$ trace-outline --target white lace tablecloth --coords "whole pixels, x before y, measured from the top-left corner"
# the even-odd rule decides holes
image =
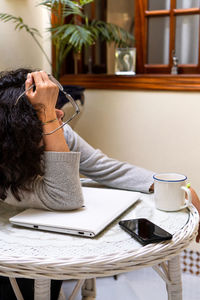
[[[73,274],[72,278],[82,277],[75,274],[79,272],[87,272],[96,265],[94,273],[101,268],[100,265],[103,261],[107,266],[107,270],[105,274],[109,274],[109,269],[114,268],[111,264],[117,261],[127,262],[129,257],[133,262],[133,257],[137,258],[137,250],[139,258],[144,251],[148,259],[147,250],[150,249],[156,253],[160,251],[160,243],[154,246],[153,244],[143,247],[129,235],[121,229],[118,224],[119,218],[99,235],[95,238],[89,238],[72,236],[68,235],[17,227],[10,224],[8,220],[10,217],[21,211],[21,210],[9,206],[5,204],[0,204],[0,274],[2,275],[7,272],[11,275],[18,273],[26,277],[30,277],[31,269],[37,278],[39,275],[52,277],[55,270],[58,270],[55,278],[70,278],[70,272]],[[140,200],[124,215],[119,219],[134,218],[147,218],[171,233],[172,234],[176,233],[174,241],[161,243],[164,250],[171,247],[177,243],[177,232],[183,232],[183,228],[187,225],[191,212],[187,209],[177,212],[165,212],[157,210],[154,206],[153,195],[141,194]],[[196,216],[196,220],[191,229],[193,235],[197,227],[198,220]],[[181,237],[182,248],[189,243],[189,239],[186,241]],[[64,274],[66,269],[72,266],[72,270]],[[63,272],[63,276],[58,274]]]
[[[11,225],[8,220],[11,216],[15,215],[19,210],[6,205],[0,205],[0,224],[1,228],[0,233],[0,246],[1,256],[4,254],[9,255],[21,256],[23,252],[23,257],[50,257],[54,258],[69,257],[79,258],[83,256],[112,254],[116,252],[130,250],[130,248],[138,248],[142,247],[139,243],[132,238],[127,233],[122,230],[118,224],[119,219],[117,220],[102,233],[95,238],[90,238],[71,236],[70,235],[53,233],[22,228]],[[168,231],[173,234],[180,229],[186,224],[189,215],[187,209],[180,212],[168,213],[157,210],[155,210],[152,199],[152,196],[142,195],[141,196],[144,200],[139,202],[128,212],[121,218],[137,218],[142,217],[147,218]]]

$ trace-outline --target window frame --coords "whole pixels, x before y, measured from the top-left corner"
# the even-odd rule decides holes
[[[148,10],[148,0],[135,0],[135,11],[139,12],[135,16],[135,34],[137,54],[137,63],[136,61],[137,68],[136,70],[137,74],[152,74],[156,73],[166,74],[170,74],[171,69],[173,64],[172,56],[170,55],[175,48],[175,35],[176,17],[183,15],[200,15],[200,8],[176,9],[176,0],[170,0],[170,9],[162,10]],[[169,34],[169,65],[147,64],[147,46],[148,36],[147,32],[148,28],[148,18],[152,17],[156,18],[157,17],[166,16],[170,17]],[[198,64],[178,64],[178,70],[179,74],[200,74],[200,30],[199,32],[199,39],[198,60]]]

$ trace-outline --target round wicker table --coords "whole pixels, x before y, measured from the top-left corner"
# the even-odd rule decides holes
[[[88,238],[72,236],[16,227],[10,224],[8,219],[20,211],[5,204],[0,204],[0,275],[9,277],[16,293],[18,292],[13,280],[18,277],[29,278],[35,278],[35,300],[46,300],[50,299],[49,291],[50,283],[50,279],[77,279],[78,283],[70,299],[74,299],[76,292],[84,282],[83,295],[94,295],[96,291],[92,290],[88,292],[87,290],[92,278],[101,277],[113,275],[148,266],[152,266],[166,283],[169,300],[182,300],[182,293],[181,276],[179,254],[183,251],[196,236],[199,220],[198,214],[196,210],[192,205],[187,209],[182,210],[178,212],[165,212],[155,209],[153,199],[153,195],[140,194],[140,200],[124,215],[120,219],[145,217],[171,233],[174,238],[170,241],[142,246],[119,227],[118,223],[119,219],[114,222],[103,232],[95,238]],[[19,293],[18,294],[18,299],[23,299]]]

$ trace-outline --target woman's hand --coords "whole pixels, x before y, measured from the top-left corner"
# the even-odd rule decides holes
[[[47,74],[43,71],[38,71],[40,72],[34,72],[27,75],[27,79],[25,83],[25,87],[27,91],[26,95],[31,103],[36,109],[37,111],[39,107],[38,116],[43,122],[44,122],[52,119],[56,117],[55,112],[55,106],[57,101],[59,89],[56,84],[53,83],[49,78]],[[36,88],[28,90],[33,83],[34,83]]]
[[[43,142],[45,147],[45,151],[60,152],[68,152],[70,151],[66,142],[63,131],[62,129],[56,131],[52,134],[48,135],[45,134],[57,129],[60,125],[62,114],[62,112],[56,112],[55,106],[57,101],[59,89],[56,84],[51,81],[48,76],[43,70],[39,72],[34,72],[27,75],[27,79],[25,83],[25,87],[27,91],[26,94],[31,104],[33,105],[37,112],[38,118],[42,121],[43,125]],[[32,89],[28,90],[34,82],[36,89]],[[53,121],[54,122],[48,122]]]

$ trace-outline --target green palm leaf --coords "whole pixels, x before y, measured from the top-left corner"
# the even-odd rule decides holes
[[[62,17],[66,17],[72,15],[78,15],[82,17],[83,17],[83,14],[81,10],[81,6],[76,2],[69,0],[46,0],[39,3],[40,6],[44,6],[51,10],[52,10],[53,14],[57,15],[55,16],[60,16],[61,13]],[[62,8],[62,14],[60,11],[60,4]],[[87,0],[85,1],[90,1],[88,0]]]
[[[113,42],[118,46],[124,46],[126,47],[129,43],[134,41],[134,36],[129,33],[122,28],[114,24],[104,22],[104,21],[97,20],[93,20],[90,25],[92,29],[93,28],[96,29],[97,33],[98,31],[98,37],[102,40],[104,40],[108,42]]]
[[[82,26],[75,25],[77,26],[74,29],[74,31],[71,36],[69,40],[69,44],[70,44],[76,48],[78,50],[76,51],[81,51],[83,45],[88,46],[92,45],[93,41],[94,41],[92,33],[88,30]]]
[[[11,21],[16,24],[15,29],[18,30],[16,29],[20,30],[24,29],[30,34],[34,36],[37,35],[41,36],[40,32],[35,28],[30,27],[26,24],[24,23],[22,18],[20,17],[16,17],[12,15],[4,13],[0,13],[0,20],[4,22],[5,23]]]
[[[81,25],[81,26],[74,24],[65,24],[65,25],[53,28],[51,30],[53,34],[53,39],[59,38],[60,39],[60,43],[67,44],[67,46],[73,47],[76,52],[80,52],[82,48],[84,44],[84,46],[88,46],[92,45],[95,39],[95,36],[91,30],[89,30],[87,26]]]
[[[92,2],[94,2],[94,0],[80,0],[80,5],[83,6]]]

